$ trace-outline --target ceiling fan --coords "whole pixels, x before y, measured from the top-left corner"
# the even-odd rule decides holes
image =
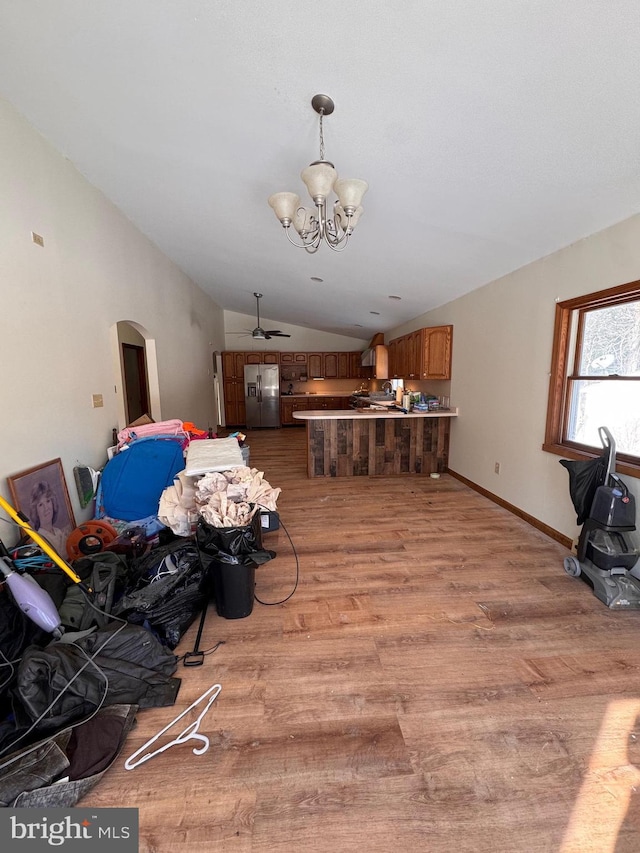
[[[263,295],[260,293],[254,292],[254,296],[256,297],[257,321],[257,326],[251,332],[252,338],[258,340],[268,340],[274,337],[291,337],[291,335],[283,333],[279,330],[263,330],[260,326],[259,306],[259,302]]]

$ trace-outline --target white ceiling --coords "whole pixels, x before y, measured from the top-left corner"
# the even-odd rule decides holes
[[[636,0],[327,0],[314,4],[285,0],[0,0],[0,92],[62,153],[222,307],[248,315],[254,311],[253,291],[263,292],[261,311],[265,318],[366,339],[640,211],[640,3]],[[317,91],[330,94],[337,106],[325,121],[326,154],[341,175],[369,181],[364,213],[349,247],[340,255],[323,246],[314,256],[290,245],[266,200],[271,193],[286,189],[307,195],[298,173],[318,155],[318,123],[309,101]]]

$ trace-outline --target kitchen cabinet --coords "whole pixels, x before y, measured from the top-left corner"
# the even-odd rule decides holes
[[[416,379],[420,379],[422,372],[422,358],[424,343],[424,330],[420,329],[406,335],[405,351],[406,355],[405,368],[405,378]]]
[[[397,347],[398,339],[394,339],[389,342],[388,347],[388,362],[389,378],[398,378],[399,376],[398,370]]]
[[[349,352],[349,378],[352,378],[364,380],[373,378],[373,367],[363,367],[361,363],[362,355],[362,351],[356,351],[354,352]]]
[[[334,352],[325,352],[323,355],[323,375],[325,379],[336,378],[338,377],[338,354]]]
[[[340,352],[336,354],[337,360],[337,374],[338,378],[350,378],[351,376],[349,369],[350,367],[350,360],[348,352]]]
[[[225,413],[225,425],[230,426],[244,425],[246,421],[246,416],[244,392],[244,366],[248,363],[260,363],[253,360],[247,360],[248,356],[253,359],[261,353],[239,351],[224,351],[222,355],[223,379],[223,394]],[[271,357],[275,353],[269,353]]]
[[[338,397],[322,396],[320,397],[316,397],[314,402],[309,401],[309,408],[319,410],[343,410],[343,401],[345,398]]]
[[[452,324],[447,326],[429,327],[416,330],[389,342],[389,376],[397,378],[423,380],[430,379],[451,379]]]
[[[234,379],[225,379],[223,383],[223,393],[225,412],[225,422],[227,426],[236,425],[242,425],[246,423],[246,417],[244,391],[244,380]]]
[[[307,353],[307,373],[310,378],[322,377],[324,368],[323,359],[323,353],[317,353]]]
[[[404,378],[408,372],[407,349],[407,336],[404,336],[398,339],[396,359],[397,367],[397,375]]]
[[[245,364],[280,364],[280,353],[276,352],[260,352],[250,351],[245,353]]]
[[[226,378],[243,378],[243,370],[245,364],[280,364],[280,353],[273,351],[266,352],[246,351],[224,351],[222,354],[223,376]]]
[[[293,413],[297,411],[307,411],[310,407],[308,402],[306,399],[296,398],[289,398],[281,397],[281,423],[283,426],[288,425],[299,425],[303,422],[297,421],[293,418]]]
[[[307,365],[307,352],[282,352],[280,355],[280,364],[284,365],[303,366]]]
[[[362,351],[340,352],[267,352],[245,351],[224,351],[222,355],[224,381],[232,378],[243,379],[244,364],[279,364],[281,368],[281,380],[286,381],[295,381],[304,376],[311,378],[323,377],[329,379],[356,379],[363,380],[375,378],[375,368],[361,366]],[[387,378],[385,374],[377,378]]]
[[[235,351],[226,351],[222,353],[223,377],[225,381],[229,379],[239,379],[244,380],[245,352]]]
[[[453,325],[434,327],[424,329],[423,370],[422,379],[451,379],[452,341]]]
[[[281,421],[282,425],[300,425],[302,422],[293,418],[294,412],[305,411],[340,411],[349,408],[349,397],[334,396],[315,394],[311,394],[305,397],[293,397],[281,396]]]

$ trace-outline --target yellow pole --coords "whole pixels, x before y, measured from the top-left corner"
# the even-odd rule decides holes
[[[57,553],[47,541],[35,531],[31,527],[27,518],[23,514],[18,512],[0,495],[0,505],[7,513],[19,526],[23,528],[28,535],[53,561],[60,568],[77,584],[82,584],[82,580],[73,570]]]

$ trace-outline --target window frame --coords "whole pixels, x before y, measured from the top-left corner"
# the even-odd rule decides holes
[[[640,280],[593,293],[558,302],[556,306],[545,437],[542,450],[574,460],[584,460],[600,456],[603,450],[584,446],[564,438],[569,415],[568,401],[570,380],[579,378],[573,373],[579,363],[582,341],[584,310],[602,308],[640,299]],[[616,457],[616,471],[640,479],[640,458],[618,453]],[[574,335],[571,328],[573,313],[579,310],[577,329]],[[625,378],[617,376],[616,381]]]

